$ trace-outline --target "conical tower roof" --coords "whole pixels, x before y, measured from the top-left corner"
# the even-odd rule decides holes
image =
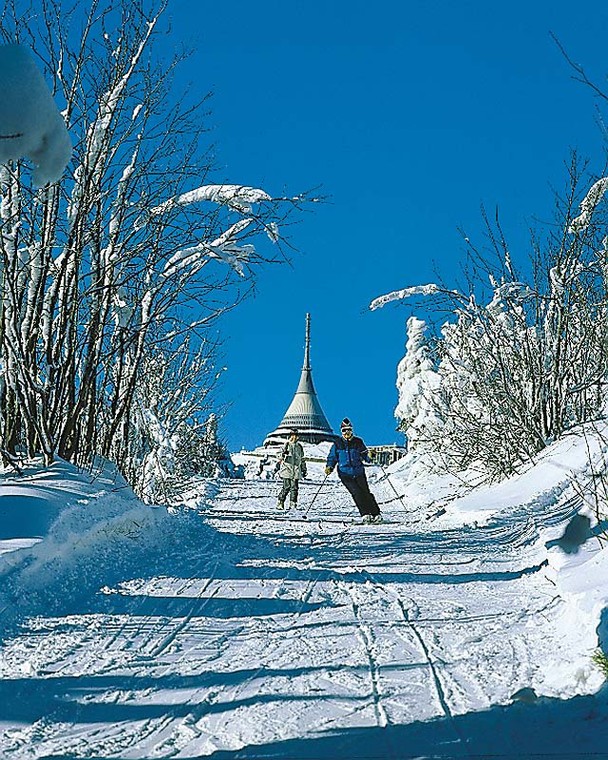
[[[277,439],[288,439],[290,429],[298,428],[300,439],[312,443],[318,443],[322,441],[335,441],[338,437],[333,432],[319,402],[314,386],[310,361],[310,314],[306,314],[306,335],[304,361],[299,382],[294,396],[279,426],[267,436],[264,445],[268,445]]]

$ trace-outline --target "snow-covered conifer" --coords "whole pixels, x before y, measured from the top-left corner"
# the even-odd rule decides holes
[[[394,414],[398,421],[399,429],[406,435],[409,450],[414,449],[428,439],[431,427],[434,431],[439,423],[437,404],[433,397],[439,385],[439,378],[435,370],[428,346],[425,340],[426,323],[412,315],[407,321],[407,339],[405,356],[398,364],[397,375],[398,403]]]

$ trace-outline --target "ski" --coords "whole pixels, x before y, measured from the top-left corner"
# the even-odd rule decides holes
[[[303,515],[290,517],[286,515],[280,515],[276,516],[267,516],[267,519],[282,522],[292,522],[313,524],[316,523],[323,523],[341,525],[345,527],[352,524],[349,520],[336,518],[321,518],[317,517],[315,518],[307,517]]]
[[[219,513],[211,511],[207,511],[202,513],[207,517],[214,519],[223,519],[227,520],[238,519],[251,519],[263,521],[284,522],[321,523],[334,524],[346,526],[368,526],[374,528],[384,525],[388,525],[399,524],[398,521],[388,520],[384,519],[382,523],[368,523],[364,522],[360,519],[356,519],[323,517],[309,517],[303,514],[290,516],[289,514],[273,513],[247,512],[241,512],[236,511],[223,511]]]
[[[365,526],[376,527],[384,525],[402,524],[399,521],[383,519],[381,523],[368,523],[359,518],[351,519],[347,518],[343,520],[333,518],[313,517],[307,517],[303,515],[301,519],[307,522],[341,522],[347,525]]]

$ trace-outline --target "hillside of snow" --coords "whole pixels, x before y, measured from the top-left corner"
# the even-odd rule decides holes
[[[524,472],[500,484],[467,489],[456,479],[431,474],[417,459],[407,457],[386,470],[375,467],[367,471],[386,520],[381,526],[359,525],[348,495],[334,474],[326,480],[316,468],[303,484],[297,513],[276,510],[277,483],[269,461],[259,470],[259,453],[240,454],[247,478],[196,480],[171,509],[143,506],[109,464],[101,463],[90,473],[60,461],[47,468],[32,464],[21,477],[5,470],[0,487],[0,756],[8,758],[87,757],[144,758],[532,757],[605,757],[608,737],[607,688],[591,657],[599,644],[608,648],[605,628],[608,593],[608,561],[602,537],[603,519],[589,482],[589,455],[597,467],[604,455],[602,439],[589,434],[565,438],[549,448]]]

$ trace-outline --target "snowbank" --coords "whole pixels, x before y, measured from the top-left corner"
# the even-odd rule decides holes
[[[432,464],[420,457],[409,455],[389,468],[390,475],[406,504],[426,508],[436,527],[451,528],[467,525],[477,528],[493,525],[507,515],[517,513],[522,523],[532,521],[537,529],[536,548],[539,562],[547,562],[546,574],[567,604],[561,625],[578,629],[587,651],[573,654],[573,662],[564,664],[564,672],[553,672],[551,676],[557,690],[576,662],[587,662],[579,667],[581,678],[588,676],[591,653],[599,644],[608,653],[608,551],[602,536],[608,525],[605,515],[598,514],[598,508],[603,506],[593,488],[589,472],[603,470],[607,457],[608,437],[605,424],[596,424],[584,427],[544,449],[526,471],[493,485],[475,487],[450,476],[433,473]]]
[[[478,485],[483,479],[481,475],[472,471],[454,475],[436,472],[432,461],[416,452],[408,454],[388,468],[390,478],[404,498],[424,506],[445,505],[446,513],[442,520],[442,525],[484,524],[504,510],[520,507],[536,508],[557,503],[573,493],[575,488],[584,495],[587,485],[590,462],[596,467],[608,457],[608,426],[594,424],[563,438],[544,449],[527,469],[493,485]]]
[[[202,546],[209,531],[193,513],[171,513],[163,507],[148,506],[141,503],[113,466],[100,461],[94,471],[84,471],[59,459],[48,468],[34,465],[26,469],[24,477],[1,476],[0,513],[11,527],[0,538],[0,634],[4,634],[17,622],[27,616],[65,612],[82,596],[98,591],[101,586],[122,578],[129,569],[152,571],[158,561],[169,553],[178,551],[184,535],[200,530]],[[27,536],[27,530],[34,527],[34,533]]]

